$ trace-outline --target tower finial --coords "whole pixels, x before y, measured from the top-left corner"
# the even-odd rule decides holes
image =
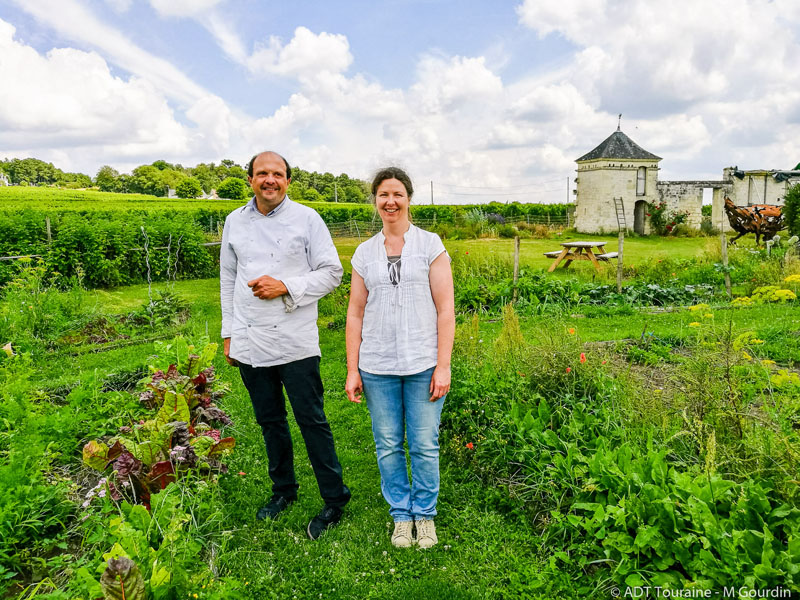
[[[618,116],[618,126],[617,130],[618,132],[621,131],[621,120],[622,116],[621,112]]]

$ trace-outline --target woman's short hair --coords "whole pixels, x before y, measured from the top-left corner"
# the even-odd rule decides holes
[[[395,179],[402,183],[410,200],[413,195],[413,186],[410,178],[407,173],[398,167],[387,167],[378,171],[374,176],[371,187],[371,192],[374,200],[377,190],[381,183],[386,180]]]

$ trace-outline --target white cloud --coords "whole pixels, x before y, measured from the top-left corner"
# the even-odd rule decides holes
[[[549,77],[570,82],[596,114],[624,112],[623,127],[641,146],[665,158],[662,167],[680,161],[681,167],[705,173],[719,170],[738,155],[753,168],[770,168],[768,160],[779,160],[772,148],[781,147],[764,132],[775,131],[774,138],[800,135],[797,121],[800,74],[796,68],[796,57],[800,55],[797,28],[800,12],[797,3],[788,1],[734,0],[721,4],[712,0],[675,0],[667,9],[657,3],[620,0],[564,0],[558,4],[526,0],[517,8],[521,23],[543,36],[559,35],[578,47],[571,63]]]
[[[32,2],[25,0],[12,0],[23,10],[29,13],[40,22],[50,27],[65,37],[97,49],[106,57],[120,67],[151,82],[162,93],[189,106],[209,93],[198,85],[172,64],[144,50],[132,42],[120,31],[103,22],[77,0],[39,0]]]
[[[322,108],[301,94],[293,94],[287,104],[277,109],[271,116],[255,120],[246,132],[249,144],[256,148],[268,147],[273,148],[279,148],[286,144],[293,144],[297,135],[313,125],[322,125],[323,113]]]
[[[122,13],[127,12],[130,8],[132,4],[133,0],[104,0],[108,5],[117,12]]]
[[[237,63],[246,65],[248,54],[240,35],[231,27],[229,18],[224,15],[220,15],[216,11],[212,11],[204,16],[201,22],[213,36],[224,53]]]
[[[157,12],[161,17],[193,17],[207,12],[225,0],[150,0],[150,4]]]
[[[630,132],[631,135],[646,141],[647,145],[655,154],[662,155],[655,149],[668,148],[673,153],[691,156],[697,155],[710,145],[710,134],[702,116],[698,115],[690,116],[683,114],[679,114],[648,121],[638,121],[635,130]]]
[[[502,91],[503,85],[500,78],[486,67],[484,57],[467,57],[455,56],[447,60],[437,57],[427,56],[422,58],[418,66],[417,82],[411,87],[411,92],[416,98],[422,111],[434,113],[444,110],[456,108],[460,105],[468,103],[484,103],[495,97]]]
[[[186,117],[198,124],[195,129],[178,122],[165,96],[148,81],[139,77],[122,78],[113,75],[104,59],[96,53],[67,48],[52,49],[44,55],[14,39],[15,28],[0,19],[0,80],[14,84],[0,86],[0,147],[16,156],[29,155],[53,161],[62,169],[76,169],[93,174],[102,163],[114,164],[119,168],[128,168],[160,158],[182,162],[209,156],[213,157],[230,148],[230,130],[236,126],[227,106],[216,97],[206,96],[187,110]]]
[[[645,1],[601,0],[564,0],[557,4],[526,0],[518,6],[519,21],[543,37],[560,36],[572,48],[533,73],[512,79],[505,67],[518,68],[518,57],[508,62],[487,59],[489,52],[502,56],[507,47],[473,45],[474,55],[452,55],[421,46],[411,84],[393,88],[368,73],[353,73],[355,43],[340,33],[298,27],[288,40],[266,34],[255,42],[236,30],[236,4],[212,0],[149,0],[161,18],[191,18],[206,29],[223,53],[240,68],[243,92],[255,95],[269,87],[270,102],[285,89],[282,106],[266,104],[251,117],[196,83],[174,65],[150,53],[93,13],[89,0],[12,0],[40,22],[92,52],[61,47],[42,53],[13,39],[13,27],[0,21],[0,77],[13,85],[0,87],[0,146],[58,161],[59,166],[112,164],[121,170],[160,158],[187,164],[230,156],[241,163],[258,149],[275,148],[301,167],[366,177],[378,167],[391,163],[407,167],[423,189],[428,180],[478,186],[504,186],[557,179],[556,184],[537,186],[527,200],[564,200],[563,180],[574,172],[574,159],[592,149],[615,129],[617,112],[623,112],[622,128],[642,147],[665,158],[663,175],[672,177],[717,176],[723,166],[736,162],[747,168],[795,165],[800,121],[800,80],[794,64],[800,50],[790,24],[800,20],[800,10],[792,0],[732,0],[723,7],[709,0],[678,0],[667,10]],[[122,13],[132,0],[104,0]],[[116,77],[109,64],[130,74]]]
[[[225,154],[231,143],[232,131],[238,126],[238,121],[226,103],[217,97],[209,95],[201,99],[186,111],[186,116],[196,124],[195,142],[217,155]]]
[[[168,126],[163,133],[167,137],[181,128],[167,125],[172,119],[170,110],[164,98],[145,80],[135,78],[125,81],[112,75],[105,61],[94,52],[85,52],[69,48],[52,50],[44,56],[13,39],[14,27],[0,20],[0,80],[15,82],[0,89],[0,135],[13,136],[15,132],[46,135],[57,146],[61,137],[70,140],[79,134],[93,143],[111,141],[124,132],[143,141],[149,137],[158,138],[158,127]]]
[[[717,100],[724,96],[734,100],[758,96],[787,84],[786,70],[791,70],[800,49],[795,34],[776,4],[763,1],[732,0],[723,6],[712,0],[675,0],[666,11],[663,6],[650,2],[629,2],[625,0],[565,0],[557,5],[530,0],[526,0],[518,9],[521,22],[541,35],[558,33],[581,48],[570,70],[574,82],[587,95],[597,94],[601,106],[613,111],[620,97],[627,97],[629,106],[651,114],[667,114],[680,111],[692,103]]]
[[[331,34],[324,32],[317,35],[304,27],[298,27],[294,33],[294,37],[284,46],[279,37],[271,36],[265,46],[257,46],[254,52],[247,60],[247,65],[251,72],[262,75],[272,74],[300,79],[314,76],[319,73],[339,73],[347,70],[353,59],[347,38],[343,35]]]

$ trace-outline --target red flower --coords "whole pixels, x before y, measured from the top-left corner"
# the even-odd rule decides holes
[[[468,442],[466,445],[466,448],[470,450],[473,450],[474,446],[472,442]]]
[[[602,360],[601,363],[602,364],[606,364],[606,360]]]
[[[579,362],[581,363],[585,363],[586,361],[586,356],[584,352],[580,353],[580,357]]]
[[[468,255],[469,253],[469,251],[465,251],[465,254]]]
[[[571,334],[575,334],[575,329],[573,328],[569,328],[568,331]]]
[[[566,373],[570,373],[571,371],[571,367],[567,367],[566,369]]]
[[[246,474],[246,472],[240,471],[238,474],[238,475],[243,476],[247,475]]]

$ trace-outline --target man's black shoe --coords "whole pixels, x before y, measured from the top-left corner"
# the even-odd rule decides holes
[[[270,519],[271,520],[276,519],[281,512],[285,510],[288,506],[296,501],[297,497],[288,497],[273,495],[268,504],[257,511],[257,518],[260,520]]]
[[[310,521],[307,529],[307,533],[310,539],[315,540],[325,531],[339,522],[343,514],[342,509],[332,506],[326,506],[321,512]]]

